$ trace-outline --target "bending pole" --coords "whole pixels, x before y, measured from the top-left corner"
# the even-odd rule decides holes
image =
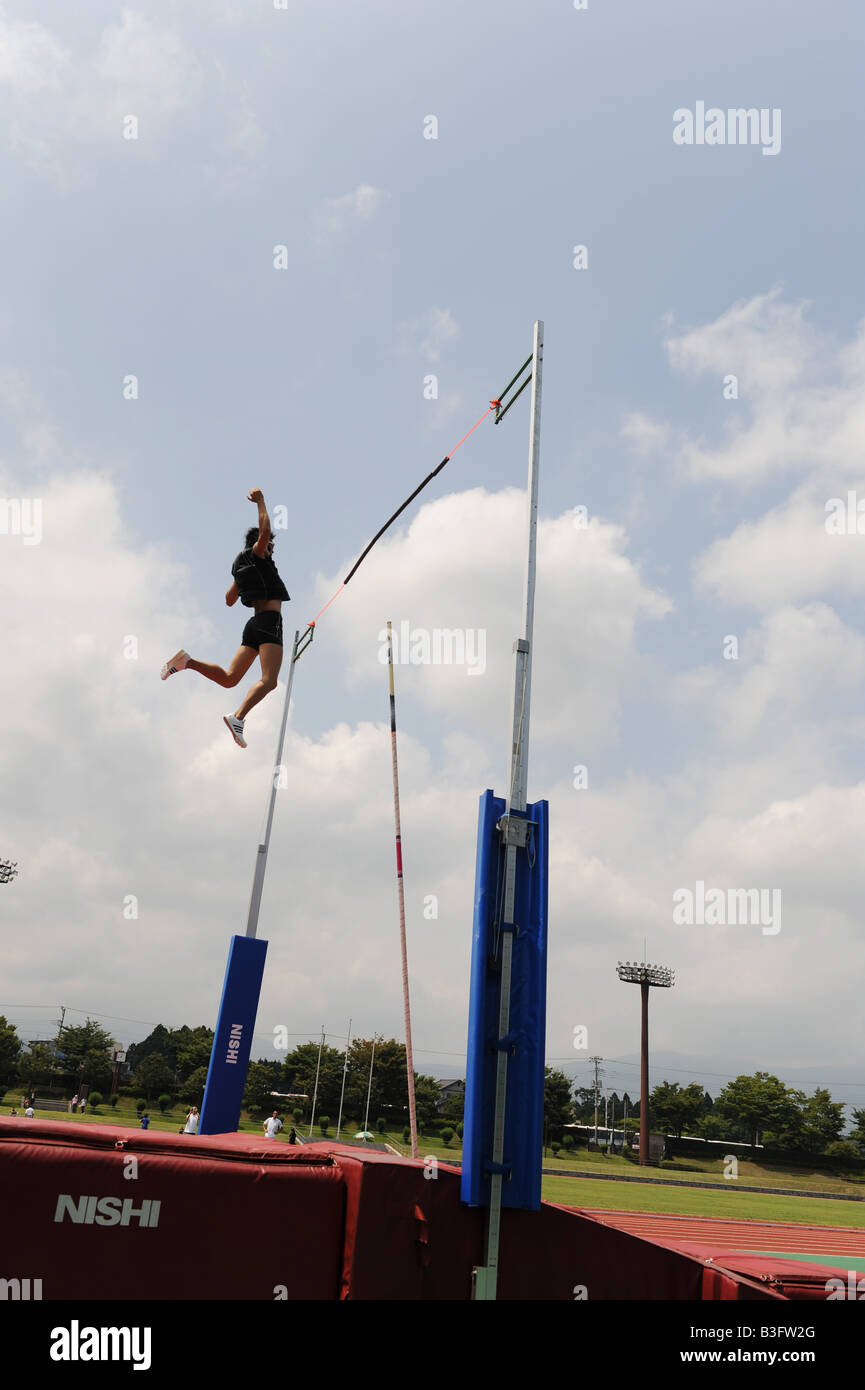
[[[263,840],[258,846],[246,930],[246,937],[256,938],[259,913],[277,791],[295,667],[298,655],[297,651],[300,633],[296,630],[289,669],[281,725],[279,734],[276,761],[269,797]]]
[[[390,716],[391,726],[397,879],[402,966],[404,1015],[411,1143],[413,1159],[419,1158],[411,1032],[409,983],[408,976],[401,837],[395,708],[395,697],[392,642],[392,623],[387,621]]]

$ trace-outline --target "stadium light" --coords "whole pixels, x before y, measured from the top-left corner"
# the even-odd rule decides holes
[[[617,973],[620,980],[639,984],[641,988],[641,1088],[639,1161],[641,1166],[649,1164],[649,1097],[648,1074],[648,994],[651,986],[669,988],[675,984],[675,971],[670,967],[649,963],[643,962],[617,962]]]
[[[13,862],[5,859],[0,859],[0,883],[8,883],[16,877],[18,872],[17,865],[17,861]]]

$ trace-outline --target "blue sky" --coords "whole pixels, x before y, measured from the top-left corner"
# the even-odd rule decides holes
[[[276,554],[292,598],[285,627],[305,627],[384,519],[465,432],[529,352],[534,318],[546,322],[538,622],[529,796],[549,795],[553,828],[549,1056],[561,1057],[575,1022],[589,1025],[592,1053],[632,1052],[636,1025],[612,967],[641,946],[680,965],[680,984],[657,1026],[663,1051],[723,1060],[734,1020],[737,1057],[766,1069],[851,1062],[855,979],[865,662],[859,600],[865,583],[856,537],[825,538],[823,501],[860,486],[862,206],[858,96],[863,20],[855,4],[697,7],[687,3],[391,4],[157,3],[146,6],[5,3],[0,9],[0,156],[8,198],[0,238],[5,277],[0,316],[0,495],[45,497],[45,536],[38,547],[4,535],[4,629],[11,634],[5,698],[19,735],[3,752],[2,837],[23,868],[2,906],[26,947],[10,948],[2,1011],[39,999],[150,1022],[213,1021],[228,935],[241,926],[278,715],[275,697],[250,718],[247,755],[225,736],[221,692],[191,676],[158,684],[159,664],[179,646],[224,663],[239,643],[241,618],[222,601],[256,484],[292,518]],[[526,396],[501,425],[480,427],[325,616],[298,673],[288,753],[297,778],[278,817],[265,907],[273,946],[258,1028],[400,1030],[385,695],[376,634],[388,619],[485,629],[491,658],[482,681],[430,667],[397,670],[416,1039],[444,1055],[464,1048],[476,795],[503,781],[523,565],[522,512],[528,416]],[[785,890],[785,929],[776,937],[675,935],[669,893],[698,879]],[[672,112],[696,105],[780,109],[782,148],[675,146]],[[417,906],[432,891],[443,905],[434,941]],[[118,915],[125,894],[141,898],[134,929]],[[589,792],[570,786],[575,763],[589,766]],[[569,514],[586,505],[594,530],[577,532]],[[119,657],[124,635],[140,639],[139,660]],[[726,634],[740,638],[738,662],[720,656]],[[723,399],[725,374],[739,376],[739,399]],[[573,269],[574,245],[588,246],[588,269]],[[138,399],[122,398],[127,374],[138,376]],[[438,399],[423,399],[427,374],[438,376]]]

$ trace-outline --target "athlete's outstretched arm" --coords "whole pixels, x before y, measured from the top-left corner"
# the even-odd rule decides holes
[[[266,548],[272,533],[270,521],[266,506],[261,489],[253,488],[248,495],[248,500],[257,504],[259,517],[259,536],[253,548],[253,553],[260,558],[264,558]]]

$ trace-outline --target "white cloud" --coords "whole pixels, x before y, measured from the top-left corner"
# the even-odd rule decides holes
[[[312,234],[315,245],[321,251],[327,251],[353,230],[370,222],[381,209],[389,198],[390,194],[369,184],[360,184],[352,192],[333,198],[323,200],[315,210],[312,217]]]
[[[719,399],[723,378],[731,373],[738,378],[739,399],[725,402],[729,420],[725,444],[712,448],[700,440],[686,439],[679,455],[694,479],[717,478],[747,484],[778,473],[812,471],[816,468],[843,473],[859,466],[860,443],[865,422],[865,322],[861,324],[854,344],[840,345],[806,318],[806,305],[788,303],[775,291],[736,305],[713,322],[669,339],[666,345],[673,368],[688,375],[714,378]]]
[[[204,139],[199,129],[194,132],[198,153],[196,164],[211,183],[227,193],[261,173],[264,139],[247,85],[233,76],[230,66],[220,61],[202,63],[179,28],[124,6],[118,20],[108,23],[91,49],[66,47],[44,24],[8,20],[0,10],[0,86],[9,93],[10,113],[5,137],[12,150],[32,166],[65,188],[86,174],[94,146],[118,152],[131,143],[142,160],[161,149],[169,131],[176,138],[185,121],[208,103]],[[123,139],[124,121],[130,115],[138,120],[138,141]]]
[[[484,674],[468,675],[469,664],[400,664],[399,683],[424,704],[476,729],[506,726],[513,670],[512,646],[523,627],[522,568],[526,521],[525,493],[512,488],[492,495],[480,488],[445,496],[421,507],[405,532],[396,531],[380,540],[327,618],[334,634],[344,644],[347,677],[354,682],[380,679],[379,633],[388,617],[413,629],[484,632],[486,663]],[[539,529],[532,709],[533,736],[548,740],[579,737],[581,748],[597,748],[614,737],[622,688],[633,675],[636,627],[641,620],[661,618],[672,606],[664,596],[645,587],[627,554],[623,528],[593,518],[586,530],[575,529],[571,512],[556,518],[541,518]],[[319,581],[323,600],[332,594],[342,575]]]
[[[668,427],[653,420],[641,412],[631,412],[626,417],[622,425],[620,433],[640,454],[647,454],[664,445],[669,437]]]

